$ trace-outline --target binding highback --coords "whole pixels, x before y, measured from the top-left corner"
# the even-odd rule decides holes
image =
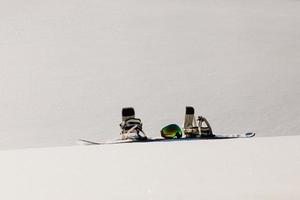
[[[123,108],[122,111],[122,121],[126,121],[126,120],[131,118],[135,118],[135,113],[134,108],[130,107],[126,107],[128,108]]]
[[[199,128],[197,126],[195,116],[195,112],[193,107],[189,106],[187,106],[186,109],[184,123],[184,132],[187,137],[191,137],[199,135]]]

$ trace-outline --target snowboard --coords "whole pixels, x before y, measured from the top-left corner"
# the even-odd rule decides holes
[[[161,142],[180,141],[184,141],[203,140],[208,140],[225,139],[229,139],[246,138],[250,138],[255,136],[255,132],[246,132],[248,133],[238,134],[226,134],[228,135],[222,134],[215,134],[212,136],[206,136],[190,137],[186,137],[170,139],[166,139],[161,137],[157,137],[149,138],[145,140],[140,140],[136,138],[132,138],[124,140],[120,139],[104,141],[100,142],[87,140],[83,139],[78,139],[77,143],[81,145],[100,145],[117,144],[136,143],[142,143],[157,142]]]

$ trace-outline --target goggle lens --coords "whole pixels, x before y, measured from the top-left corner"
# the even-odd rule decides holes
[[[178,125],[174,124],[171,124],[167,126],[163,128],[162,128],[161,132],[161,136],[165,138],[181,138],[182,136],[182,131],[180,127]]]

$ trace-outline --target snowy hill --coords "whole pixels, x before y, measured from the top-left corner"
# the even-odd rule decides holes
[[[72,145],[77,138],[99,139],[114,138],[119,134],[120,111],[123,106],[135,106],[138,117],[143,119],[146,131],[151,135],[157,136],[161,127],[170,123],[182,123],[185,105],[192,105],[197,109],[198,113],[207,117],[216,132],[225,133],[256,131],[259,136],[294,135],[300,133],[300,94],[299,90],[300,62],[300,17],[300,1],[276,0],[271,2],[266,0],[242,1],[207,0],[199,1],[178,1],[162,0],[158,1],[86,0],[50,0],[40,1],[5,0],[0,2],[0,113],[0,149],[65,145]]]
[[[289,137],[277,137],[224,140],[173,142],[98,146],[82,146],[34,149],[1,151],[0,179],[1,199],[12,200],[24,199],[39,200],[65,199],[63,200],[98,199],[211,199],[249,200],[253,199],[268,200],[284,199],[295,200],[300,199],[300,157],[299,136],[291,136]]]

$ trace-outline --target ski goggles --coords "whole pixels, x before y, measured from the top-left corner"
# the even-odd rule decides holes
[[[164,138],[170,139],[175,138],[181,138],[182,136],[182,131],[180,127],[178,125],[174,124],[169,124],[171,125],[168,125],[161,129],[161,136]]]

